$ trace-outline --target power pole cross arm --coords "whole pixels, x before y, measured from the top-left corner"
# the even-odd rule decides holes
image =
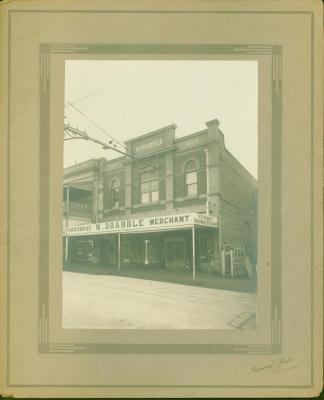
[[[103,149],[110,149],[115,151],[123,155],[138,161],[138,159],[131,154],[125,151],[119,150],[114,143],[112,146],[109,141],[109,144],[108,144],[100,140],[94,138],[90,136],[84,131],[82,131],[77,128],[73,127],[68,124],[64,123],[64,141],[80,139],[84,140],[88,140],[98,144],[102,146]],[[154,165],[147,161],[144,162],[151,167],[156,168]]]

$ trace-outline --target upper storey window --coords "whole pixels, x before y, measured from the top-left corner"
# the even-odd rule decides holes
[[[198,193],[197,180],[197,170],[196,165],[194,161],[190,161],[186,163],[185,168],[185,177],[186,189],[186,193],[189,197],[191,195],[195,195]]]
[[[120,183],[119,179],[115,179],[112,183],[111,185],[112,199],[112,207],[115,208],[119,208],[120,202]]]
[[[144,204],[147,203],[155,202],[159,201],[159,184],[158,177],[156,171],[151,171],[153,172],[146,172],[141,174],[140,185],[141,204],[142,203]]]

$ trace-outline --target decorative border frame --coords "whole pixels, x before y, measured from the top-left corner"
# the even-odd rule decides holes
[[[171,353],[196,354],[277,354],[281,353],[281,236],[280,206],[281,192],[281,114],[282,92],[281,76],[282,64],[282,47],[277,45],[264,45],[260,44],[242,45],[182,45],[148,44],[135,45],[121,44],[106,44],[42,43],[40,49],[40,166],[40,204],[44,205],[40,212],[40,256],[39,263],[40,267],[39,292],[39,353],[111,353],[134,354],[152,353],[163,354]],[[80,343],[49,343],[49,260],[48,256],[49,252],[49,167],[47,162],[49,153],[50,81],[50,62],[52,54],[65,54],[92,55],[105,54],[109,55],[124,54],[144,54],[149,56],[154,54],[201,55],[267,55],[271,58],[272,68],[272,167],[271,246],[271,339],[269,344],[176,344],[130,344],[100,343],[96,344]]]
[[[11,79],[10,75],[11,63],[11,17],[13,13],[91,13],[168,14],[285,14],[302,14],[310,16],[311,24],[310,52],[311,76],[310,86],[311,90],[311,144],[310,148],[311,166],[310,198],[311,204],[310,215],[312,227],[314,219],[314,203],[313,199],[314,179],[314,50],[314,11],[258,11],[254,10],[246,11],[169,11],[161,10],[157,11],[139,10],[45,10],[40,9],[26,10],[13,9],[8,11],[8,89],[7,146],[6,150],[8,155],[7,162],[8,173],[7,180],[7,199],[8,215],[7,232],[7,329],[6,333],[8,349],[10,342],[10,271],[11,267],[10,248],[11,227],[10,229],[11,203],[10,190],[11,186],[10,167],[11,143],[10,139],[11,131],[10,117]],[[56,344],[48,342],[48,293],[39,283],[39,352],[50,352],[73,353],[77,350],[82,353],[98,351],[103,351],[102,345],[98,344],[71,345],[67,344]],[[272,57],[272,97],[273,111],[278,113],[280,117],[280,123],[272,131],[281,132],[281,99],[282,94],[281,77],[282,53],[281,46],[251,46],[254,48],[243,46],[224,46],[233,51],[234,47],[238,49],[235,54],[245,54],[248,50],[250,54],[264,54],[266,49]],[[193,387],[214,388],[231,388],[231,385],[100,385],[53,385],[11,384],[9,375],[10,357],[9,351],[7,351],[7,375],[6,382],[8,387],[114,387],[127,388],[144,387],[187,388]],[[278,354],[281,350],[281,300],[280,295],[272,305],[271,312],[272,327],[271,344],[258,347],[260,354],[271,354],[274,349]],[[40,99],[46,101],[46,94],[49,89],[49,66],[50,54],[68,49],[68,44],[60,48],[60,44],[53,45],[43,44],[40,48],[40,64],[42,68]],[[311,248],[310,257],[311,269],[310,273],[311,291],[311,333],[310,337],[311,347],[311,381],[309,385],[299,386],[299,388],[309,388],[313,386],[314,378],[313,356],[314,352],[314,341],[313,334],[314,320],[313,307],[314,303],[313,286],[314,268],[313,255],[314,241],[312,228],[311,230]],[[233,354],[234,347],[237,354],[244,354],[243,351],[248,349],[237,346],[219,345],[199,345],[198,354],[211,353],[211,348],[223,354]],[[42,126],[43,133],[40,137],[40,145],[43,150],[49,150],[48,136],[49,132],[48,117],[47,123]],[[49,209],[48,204],[49,197],[46,185],[40,184],[40,194],[44,212],[48,214]],[[295,388],[295,386],[287,385],[239,385],[234,388]],[[48,244],[48,217],[40,227],[41,244]],[[273,211],[272,216],[277,218],[280,226],[280,198],[272,196]],[[39,161],[43,166],[41,173],[41,180],[49,173],[46,156],[41,151]],[[273,137],[272,150],[272,161],[274,157],[274,148],[281,156],[281,135]],[[130,348],[125,345],[117,345],[120,346],[114,353],[138,353],[139,348]],[[39,282],[48,281],[48,268],[40,268]],[[46,254],[48,248],[40,246],[40,261],[48,261]],[[48,101],[42,104],[41,114],[49,116],[49,105]],[[276,275],[272,272],[272,277],[277,278],[276,283],[281,283],[281,268],[276,268]],[[154,345],[154,353],[169,353],[165,348]],[[69,52],[78,52],[87,50],[71,44]],[[280,236],[275,236],[274,227],[271,234],[273,243],[280,244]],[[186,345],[180,353],[195,353],[192,348],[187,350]],[[273,164],[274,172],[280,173],[280,165]],[[272,280],[271,290],[272,300],[276,286]],[[199,46],[206,53],[211,46]],[[275,184],[276,188],[280,190],[280,178]],[[153,352],[146,346],[146,353]],[[276,181],[273,172],[272,181]],[[179,46],[172,46],[174,51]],[[174,348],[171,353],[176,353]],[[276,253],[272,251],[272,255],[276,255]],[[279,265],[273,264],[275,268]],[[257,354],[252,352],[247,354]]]

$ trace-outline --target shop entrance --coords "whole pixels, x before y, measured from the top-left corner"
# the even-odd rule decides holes
[[[232,274],[232,248],[228,245],[223,245],[222,255],[223,259],[223,268],[222,275],[225,276],[231,276]]]
[[[165,239],[165,266],[168,268],[172,268],[185,267],[186,254],[185,243],[185,239],[183,238],[175,238],[171,239]]]
[[[114,235],[108,235],[102,239],[101,242],[101,258],[104,263],[108,266],[114,266],[117,264],[118,260],[118,256],[117,239]]]
[[[224,259],[225,263],[224,268],[225,266],[225,276],[231,276],[232,272],[232,260],[231,253],[229,252],[225,252],[224,255]]]

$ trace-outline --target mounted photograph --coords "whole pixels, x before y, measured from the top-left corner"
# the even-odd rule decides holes
[[[62,329],[257,329],[257,270],[258,138],[258,62],[254,60],[111,59],[107,60],[65,60],[65,67],[63,213],[62,217],[63,235],[63,296]]]

